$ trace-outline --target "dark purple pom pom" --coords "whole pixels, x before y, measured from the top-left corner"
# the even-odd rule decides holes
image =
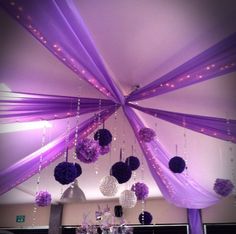
[[[74,164],[73,163],[65,162],[61,162],[56,166],[54,170],[54,174],[55,180],[64,185],[64,184],[68,184],[74,181],[77,176],[77,170]]]
[[[234,187],[233,182],[232,184],[231,180],[225,179],[221,179],[217,178],[214,185],[214,189],[216,193],[220,195],[225,197],[227,196],[233,191]]]
[[[132,172],[130,168],[131,167],[128,167],[126,163],[120,161],[120,162],[115,163],[111,168],[110,174],[116,178],[118,182],[119,183],[121,184],[126,182],[131,178]]]
[[[140,164],[140,162],[138,158],[134,156],[131,156],[125,159],[127,160],[125,162],[131,169],[133,171],[139,168]]]
[[[102,146],[106,146],[111,143],[112,139],[112,135],[109,130],[105,129],[100,129],[95,133],[94,138],[95,140],[99,141],[99,145]]]
[[[151,224],[153,218],[151,214],[152,213],[150,213],[146,211],[142,212],[144,213],[140,213],[139,218],[138,217],[140,224],[144,224],[147,225]]]
[[[169,167],[172,172],[177,173],[182,173],[186,167],[186,165],[184,159],[178,156],[174,156],[176,157],[171,158],[169,162]]]
[[[78,177],[82,174],[82,170],[81,166],[77,163],[74,164],[77,171],[77,177]]]

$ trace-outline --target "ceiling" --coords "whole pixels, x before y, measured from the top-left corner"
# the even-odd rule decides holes
[[[236,1],[190,0],[149,0],[145,1],[129,0],[114,1],[104,0],[77,0],[78,9],[86,24],[109,73],[124,95],[128,95],[138,85],[142,87],[187,61],[224,38],[236,30]],[[1,83],[6,85],[11,91],[86,97],[106,98],[63,64],[20,25],[0,8],[0,47],[1,52],[0,61],[0,75]],[[142,119],[147,126],[153,128],[156,132],[158,140],[170,154],[174,155],[178,144],[178,152],[187,160],[188,169],[186,173],[208,189],[211,190],[216,177],[233,179],[232,173],[236,160],[232,163],[236,148],[235,145],[185,129],[152,117],[140,112],[136,112]],[[236,113],[235,72],[229,74],[153,98],[137,102],[142,106],[172,111],[194,114],[236,119]],[[112,142],[112,152],[102,157],[94,164],[85,165],[81,163],[83,174],[77,179],[88,200],[106,199],[99,190],[98,185],[102,177],[109,174],[110,166],[119,160],[119,151],[122,146],[124,150],[124,157],[132,154],[131,146],[134,145],[134,152],[144,164],[144,173],[139,169],[129,183],[120,186],[119,191],[129,187],[135,180],[139,180],[143,177],[150,190],[150,197],[158,197],[162,196],[148,169],[132,130],[121,109],[117,112],[117,119],[114,114],[106,122],[106,126],[117,140]],[[42,143],[42,129],[32,130],[0,134],[0,154],[1,159],[0,170],[4,169],[38,149]],[[0,204],[28,203],[33,202],[37,179],[36,175],[0,197]],[[60,158],[41,172],[40,187],[45,188],[52,194],[54,202],[58,201],[62,192],[67,188],[54,180],[53,169],[64,158]],[[63,120],[57,120],[51,121],[52,127],[46,129],[46,142],[52,140],[74,123],[74,118]],[[81,122],[93,114],[88,114],[80,117]],[[72,161],[73,148],[70,153]]]

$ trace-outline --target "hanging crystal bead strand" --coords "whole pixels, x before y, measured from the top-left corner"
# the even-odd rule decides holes
[[[142,153],[141,162],[141,181],[143,184],[144,180],[144,158]],[[141,201],[141,206],[142,220],[142,224],[144,224],[144,218],[145,204],[145,200],[144,197]]]
[[[100,126],[102,124],[101,117],[102,101],[101,98],[100,100],[99,98],[99,104],[98,111],[99,109],[98,120],[98,126]],[[94,163],[94,170],[96,175],[99,173],[99,169],[98,160]],[[99,130],[98,132],[98,141],[99,143],[100,135]],[[104,122],[103,124],[103,129],[104,127]]]
[[[233,194],[233,205],[236,206],[236,156],[234,155],[233,148],[234,145],[233,144],[231,141],[228,142],[229,146],[230,162],[232,170],[232,180],[234,185]],[[230,121],[228,118],[226,122],[227,126],[227,134],[229,139],[231,139]]]
[[[73,158],[75,163],[76,157],[77,159],[76,154],[76,149],[78,141],[79,134],[78,136],[79,125],[80,111],[80,98],[78,98],[77,106],[76,117],[76,121],[75,132],[74,145],[74,149]]]
[[[39,191],[40,185],[41,173],[43,158],[43,152],[42,152],[44,145],[45,147],[46,135],[46,127],[44,123],[43,128],[42,134],[41,147],[41,152],[39,160],[38,175],[36,184],[36,188],[35,197]],[[34,227],[36,223],[37,207],[36,203],[34,202],[33,210],[32,221],[32,227]]]

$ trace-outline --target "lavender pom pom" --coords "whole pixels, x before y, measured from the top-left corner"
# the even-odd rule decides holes
[[[139,139],[144,142],[151,142],[154,138],[156,135],[156,134],[152,129],[148,128],[141,128],[139,132]]]
[[[44,207],[50,205],[51,203],[52,197],[51,199],[51,194],[46,191],[41,191],[36,194],[35,202],[37,206]]]
[[[85,138],[85,139],[80,140],[77,145],[76,151],[77,157],[81,162],[88,163],[92,163],[94,162],[98,159],[100,151],[100,147],[98,144],[98,142],[92,139]]]
[[[103,155],[108,154],[106,153],[110,152],[110,146],[108,145],[106,146],[100,147],[100,154]]]
[[[73,163],[65,162],[61,162],[56,166],[54,170],[54,174],[55,180],[64,185],[73,182],[77,176],[77,170],[74,164]]]
[[[135,192],[137,199],[138,200],[143,200],[147,198],[149,193],[149,189],[147,185],[143,183],[140,182],[136,182],[138,183],[133,184],[131,188],[131,190]]]
[[[233,183],[230,180],[226,179],[221,179],[217,178],[214,185],[214,191],[218,194],[225,197],[227,196],[233,191],[234,187]]]

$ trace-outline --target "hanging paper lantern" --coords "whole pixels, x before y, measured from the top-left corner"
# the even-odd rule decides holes
[[[109,196],[107,197],[113,196],[117,193],[118,189],[118,183],[117,179],[113,176],[106,176],[101,180],[99,188],[101,192],[104,196]]]
[[[106,146],[101,146],[100,149],[100,155],[104,155],[108,153],[109,151],[110,153],[110,146],[108,145]]]
[[[50,205],[51,203],[52,197],[51,199],[51,194],[46,191],[41,191],[37,193],[35,198],[35,202],[37,206],[44,207]]]
[[[73,163],[65,162],[61,162],[56,166],[54,170],[54,174],[55,180],[64,185],[73,182],[77,176],[77,170],[74,164]]]
[[[77,163],[74,164],[77,171],[77,176],[75,177],[79,177],[82,173],[82,169],[81,166]]]
[[[139,139],[144,142],[148,142],[147,143],[152,141],[156,135],[156,134],[152,129],[148,128],[144,128],[146,127],[142,128],[141,128],[139,132]]]
[[[147,225],[151,224],[153,218],[151,214],[152,213],[150,213],[146,211],[145,211],[141,213],[140,214],[138,218],[140,223],[141,224],[143,224]]]
[[[129,166],[132,171],[133,171],[139,168],[140,164],[140,162],[138,158],[134,156],[130,156],[127,158],[126,159],[125,163]]]
[[[172,172],[177,173],[182,173],[186,167],[186,165],[184,159],[178,156],[174,156],[176,157],[171,158],[169,162],[169,167]]]
[[[221,179],[217,178],[214,185],[214,191],[218,194],[225,197],[227,196],[233,191],[234,187],[233,182],[232,184],[231,180],[227,179]]]
[[[131,171],[130,167],[128,167],[126,163],[120,161],[113,164],[113,166],[111,168],[110,174],[116,178],[119,184],[125,183],[126,182],[130,179],[132,175],[132,171]]]
[[[134,192],[130,190],[125,190],[120,194],[119,201],[120,205],[124,208],[132,208],[136,205],[137,201],[137,198]]]
[[[98,141],[96,141],[92,139],[85,138],[85,139],[80,140],[77,145],[76,150],[76,154],[78,159],[82,162],[87,163],[91,163],[95,162],[98,158],[99,156],[100,148],[97,142]]]
[[[143,183],[139,182],[138,182],[134,184],[133,184],[131,188],[131,190],[135,192],[136,195],[138,200],[143,200],[147,198],[149,193],[149,190],[147,185]]]
[[[112,139],[112,135],[109,130],[105,129],[100,129],[95,133],[94,138],[95,140],[99,141],[99,145],[102,146],[106,146],[111,143]]]

